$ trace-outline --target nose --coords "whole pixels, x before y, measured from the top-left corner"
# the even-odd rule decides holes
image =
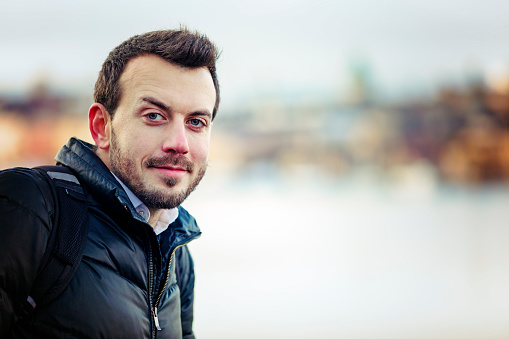
[[[189,146],[187,138],[186,129],[183,122],[179,123],[175,122],[176,123],[171,124],[166,132],[166,136],[163,145],[163,152],[173,152],[179,154],[187,154],[189,151]]]

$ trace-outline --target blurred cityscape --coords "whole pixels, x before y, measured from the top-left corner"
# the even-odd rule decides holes
[[[368,169],[385,180],[398,180],[408,172],[417,171],[439,182],[464,184],[468,185],[509,181],[509,77],[502,77],[495,82],[487,83],[482,75],[472,76],[460,86],[442,86],[436,89],[435,94],[389,102],[382,100],[371,84],[369,71],[358,69],[352,71],[351,85],[347,93],[325,100],[316,100],[295,96],[291,98],[274,95],[248,98],[239,108],[230,106],[219,113],[214,129],[211,156],[214,162],[228,164],[241,171],[268,165],[277,172],[296,175],[307,168],[317,168],[326,175],[334,177],[346,176],[356,169]],[[86,114],[91,103],[91,95],[72,95],[56,90],[46,80],[41,80],[23,93],[0,93],[0,140],[3,146],[0,150],[0,168],[21,165],[30,166],[51,162],[58,149],[71,135],[90,141]]]
[[[197,244],[191,244],[199,279],[196,288],[196,333],[206,338],[285,338],[300,339],[317,337],[326,338],[507,338],[509,266],[507,215],[508,190],[498,185],[509,183],[509,75],[487,81],[482,75],[470,76],[459,85],[437,86],[434,92],[387,100],[373,84],[372,76],[362,67],[351,71],[350,87],[329,98],[311,93],[292,95],[278,93],[253,95],[235,104],[226,95],[213,129],[209,172],[199,189],[183,203],[199,221],[204,234]],[[92,102],[91,93],[70,94],[44,78],[25,91],[0,92],[0,168],[51,164],[58,149],[73,135],[90,142],[86,113]]]

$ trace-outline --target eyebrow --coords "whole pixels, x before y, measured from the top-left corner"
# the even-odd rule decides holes
[[[152,97],[145,97],[141,98],[142,103],[143,102],[147,102],[167,112],[171,112],[172,111],[171,107],[168,106],[162,102]],[[199,110],[189,114],[192,116],[206,116],[210,118],[212,118],[212,114],[207,110]]]
[[[206,116],[210,118],[212,117],[212,114],[210,112],[206,111],[197,111],[192,113],[191,112],[190,116]]]
[[[163,110],[168,112],[172,109],[160,101],[154,98],[150,97],[143,97],[141,100],[141,101],[150,103],[151,104]]]

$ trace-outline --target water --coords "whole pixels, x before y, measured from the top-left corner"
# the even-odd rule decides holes
[[[236,176],[221,169],[213,170],[185,205],[198,220],[204,235],[191,245],[197,273],[195,315],[196,334],[204,338],[449,338],[509,338],[509,289],[509,252],[508,245],[509,190],[498,187],[472,189],[444,188],[425,178],[398,185],[384,183],[362,175],[340,180],[331,179],[312,171],[296,180],[275,175],[271,169],[258,169],[258,175]]]

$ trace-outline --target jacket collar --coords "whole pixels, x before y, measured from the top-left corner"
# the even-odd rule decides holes
[[[133,218],[142,222],[146,223],[145,219],[139,215],[125,191],[114,177],[108,168],[96,154],[94,150],[95,146],[91,144],[73,137],[60,150],[56,156],[55,160],[59,163],[64,165],[72,169],[80,180],[85,183],[86,189],[94,194],[100,200],[111,202],[111,198],[119,202],[121,206],[128,210]],[[179,205],[179,217],[171,225],[177,238],[186,238],[200,235],[201,233],[195,220],[186,210]]]

